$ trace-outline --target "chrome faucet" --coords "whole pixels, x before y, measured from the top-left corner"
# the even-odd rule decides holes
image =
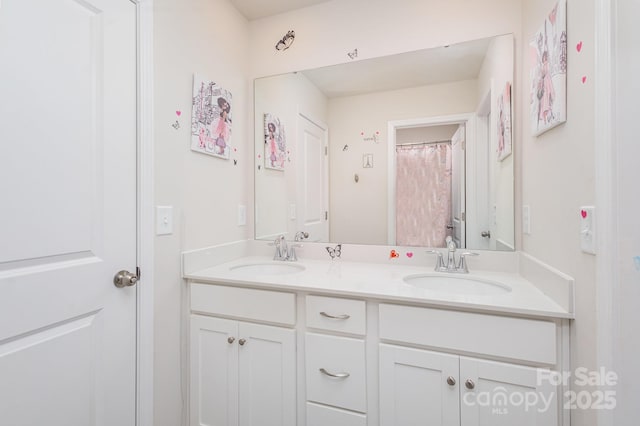
[[[305,239],[310,235],[306,232],[299,232],[295,234],[295,242],[289,246],[284,235],[281,235],[276,238],[274,242],[269,244],[276,248],[273,260],[282,261],[298,261],[297,255],[295,249],[303,247],[299,242]]]
[[[274,242],[268,245],[272,245],[276,248],[273,260],[284,261],[288,260],[288,246],[284,235],[281,235],[276,238]]]
[[[438,272],[459,273],[469,273],[466,258],[468,256],[478,256],[478,253],[466,252],[461,253],[457,262],[456,259],[456,255],[457,247],[451,236],[446,237],[447,249],[447,259],[446,264],[442,252],[435,250],[430,250],[426,252],[429,254],[435,254],[437,257],[436,265],[434,270]]]

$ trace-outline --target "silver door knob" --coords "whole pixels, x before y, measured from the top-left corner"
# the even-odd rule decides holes
[[[465,382],[465,387],[470,390],[473,390],[475,388],[475,384],[473,380],[469,379],[468,378]]]
[[[229,344],[233,344],[235,340],[235,338],[233,337],[229,337],[227,340]]]
[[[116,287],[121,288],[133,286],[138,282],[139,277],[135,274],[125,270],[120,270],[114,277],[113,282]]]
[[[453,376],[449,376],[447,379],[447,384],[451,386],[455,386],[456,385],[456,381],[454,377]]]
[[[485,238],[491,238],[491,232],[489,231],[482,231],[481,234],[482,237]]]
[[[238,341],[239,345],[243,346],[246,342],[246,340],[245,339],[241,339]]]

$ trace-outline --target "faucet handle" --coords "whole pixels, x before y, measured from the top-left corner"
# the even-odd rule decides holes
[[[302,239],[306,239],[309,237],[309,233],[308,232],[300,231],[296,233],[295,236],[294,240],[297,242],[304,240]]]
[[[458,272],[467,273],[469,273],[468,267],[466,261],[466,257],[469,256],[479,256],[479,253],[471,252],[464,252],[462,253],[461,253],[459,258],[459,262],[456,268]]]
[[[437,271],[439,271],[445,268],[444,263],[443,255],[442,252],[435,250],[427,250],[426,253],[428,254],[432,254],[437,255],[437,259],[435,269]]]

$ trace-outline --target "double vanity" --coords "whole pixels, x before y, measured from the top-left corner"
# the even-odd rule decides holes
[[[273,261],[272,248],[259,241],[250,241],[183,254],[183,272],[190,292],[190,425],[296,426],[505,425],[569,425],[569,413],[563,408],[565,388],[551,378],[554,372],[569,371],[569,329],[572,282],[568,277],[552,277],[553,272],[519,253],[485,253],[469,262],[469,275],[434,271],[434,258],[425,253],[404,254],[402,259],[389,258],[383,248],[343,247],[343,258],[331,259],[321,244],[306,244],[297,262]],[[567,293],[565,300],[536,280],[564,282]]]

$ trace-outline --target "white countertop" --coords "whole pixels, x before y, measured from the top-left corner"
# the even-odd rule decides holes
[[[256,263],[273,262],[270,257],[260,256],[249,256],[222,263],[212,267],[185,273],[184,278],[192,281],[244,286],[265,289],[309,292],[316,294],[336,295],[425,305],[437,307],[511,314],[543,318],[573,318],[573,314],[564,309],[530,282],[518,274],[489,271],[473,271],[469,274],[454,274],[440,273],[444,276],[454,275],[459,277],[489,280],[505,284],[511,288],[510,292],[493,295],[478,295],[443,293],[427,290],[405,283],[402,278],[414,274],[436,274],[431,267],[381,264],[347,261],[342,259],[330,260],[303,259],[296,263],[305,267],[303,271],[286,274],[257,274],[239,270],[231,270],[235,266]]]

